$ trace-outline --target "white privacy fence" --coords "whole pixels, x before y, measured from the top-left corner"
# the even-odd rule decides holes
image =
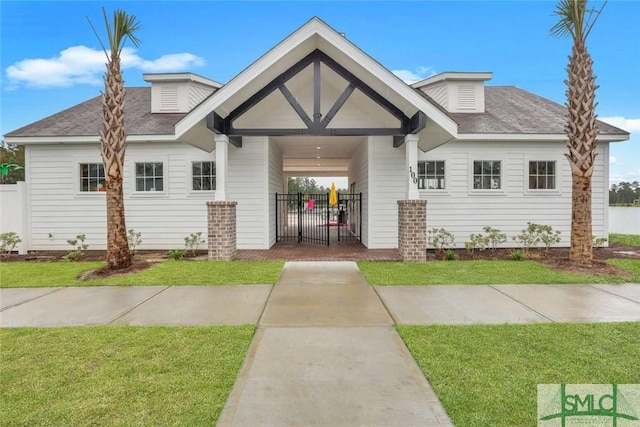
[[[28,246],[27,238],[29,234],[27,228],[27,199],[26,182],[19,182],[16,184],[8,184],[0,185],[0,233],[16,232],[22,240],[18,247],[19,253],[26,253]]]
[[[629,207],[625,206],[611,206],[609,209],[609,233],[640,235],[640,206]]]

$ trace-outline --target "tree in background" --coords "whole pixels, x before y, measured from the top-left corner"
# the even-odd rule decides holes
[[[573,42],[572,50],[567,68],[568,78],[565,82],[567,86],[566,96],[567,100],[568,117],[565,129],[568,139],[567,146],[570,152],[564,155],[568,158],[572,173],[572,207],[571,238],[569,258],[574,263],[590,265],[593,259],[592,236],[592,177],[596,154],[596,139],[599,132],[596,122],[595,81],[592,58],[587,49],[586,41],[606,2],[599,10],[587,9],[587,0],[560,0],[556,7],[555,14],[560,20],[550,29],[553,36],[570,36]]]
[[[609,205],[622,204],[633,204],[635,200],[640,200],[640,184],[638,181],[630,182],[621,182],[617,184],[613,184],[610,189],[609,194]]]
[[[25,164],[24,157],[24,145],[19,145],[9,144],[3,141],[0,144],[0,165],[16,165],[21,168],[9,167],[7,169],[7,174],[1,173],[0,176],[0,184],[15,184],[16,182],[25,180],[25,172],[24,168]]]
[[[312,178],[306,177],[290,177],[288,180],[288,193],[292,194],[299,193],[307,194],[311,194],[330,193],[330,187],[324,188],[326,187],[318,185],[316,181]],[[347,193],[347,189],[338,189],[337,192],[340,193]]]
[[[126,138],[124,118],[125,100],[125,92],[121,69],[121,53],[127,38],[137,47],[141,43],[135,34],[140,29],[140,25],[135,16],[129,15],[121,10],[114,11],[112,24],[109,20],[105,8],[103,14],[107,34],[108,50],[103,43],[92,25],[91,26],[102,46],[107,59],[107,71],[104,78],[105,88],[102,98],[103,109],[102,128],[100,133],[101,151],[105,173],[107,205],[107,268],[116,270],[126,268],[132,265],[132,258],[128,245],[123,193],[123,171],[126,143]]]

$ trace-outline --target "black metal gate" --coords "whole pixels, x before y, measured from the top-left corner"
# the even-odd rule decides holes
[[[297,193],[293,194],[282,194],[276,193],[276,242],[286,242],[309,243],[329,245],[331,241],[343,242],[360,241],[361,237],[362,218],[361,203],[362,197],[361,193],[357,194],[337,193],[337,204],[333,205],[329,204],[330,193],[312,194]]]

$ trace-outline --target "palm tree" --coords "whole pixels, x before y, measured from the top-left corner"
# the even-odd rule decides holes
[[[122,50],[127,38],[137,47],[141,41],[135,36],[135,32],[140,29],[140,25],[135,16],[129,15],[121,10],[114,11],[112,25],[109,20],[103,7],[103,15],[107,33],[109,49],[107,50],[90,21],[91,27],[98,38],[107,58],[105,80],[105,91],[102,96],[103,110],[102,129],[100,133],[101,145],[101,151],[105,172],[107,206],[107,269],[123,269],[132,265],[132,257],[128,247],[123,194],[123,171],[126,143],[125,125],[124,121],[125,93],[120,62]]]
[[[572,173],[572,210],[570,260],[580,264],[591,264],[593,259],[592,238],[592,187],[591,180],[595,161],[598,130],[595,111],[595,92],[597,88],[593,71],[593,61],[587,49],[586,42],[588,36],[606,3],[599,10],[587,9],[587,0],[560,0],[556,7],[555,13],[560,19],[551,29],[552,35],[559,36],[569,35],[573,42],[572,51],[567,68],[568,78],[565,82],[567,89],[566,93],[567,99],[568,117],[565,131],[568,137],[567,146],[570,152],[564,155],[568,158]]]

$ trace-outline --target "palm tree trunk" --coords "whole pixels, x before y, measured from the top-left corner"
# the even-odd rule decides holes
[[[111,269],[120,269],[129,267],[132,263],[132,259],[129,250],[124,212],[123,191],[122,178],[108,180],[106,185],[107,193],[107,248],[107,266]]]
[[[591,203],[592,195],[591,181],[596,155],[596,138],[598,134],[595,111],[595,92],[596,88],[593,70],[593,62],[583,42],[576,42],[573,47],[568,68],[567,94],[568,120],[566,130],[569,140],[567,145],[569,149],[567,156],[572,172],[572,211],[571,244],[569,256],[570,260],[579,264],[591,264],[593,260]]]
[[[132,265],[132,258],[128,246],[123,195],[123,170],[126,139],[124,124],[124,86],[120,66],[120,57],[112,54],[105,80],[105,92],[103,96],[103,128],[101,132],[102,150],[102,155],[105,171],[107,206],[107,268],[112,269],[123,269]]]
[[[569,257],[572,261],[582,264],[590,264],[593,258],[592,239],[592,214],[591,210],[592,192],[591,177],[580,176],[572,174],[572,211],[571,234],[571,243]]]

